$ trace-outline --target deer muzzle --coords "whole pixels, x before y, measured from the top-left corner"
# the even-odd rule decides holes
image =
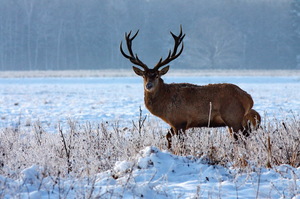
[[[145,86],[145,87],[147,90],[151,90],[153,87],[153,83],[152,82],[148,82]]]

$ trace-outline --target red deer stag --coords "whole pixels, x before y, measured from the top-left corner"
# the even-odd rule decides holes
[[[239,131],[247,136],[252,127],[258,127],[261,119],[259,114],[253,108],[253,101],[251,96],[246,92],[237,86],[232,84],[212,84],[201,86],[185,83],[178,83],[166,84],[161,77],[167,73],[169,69],[169,65],[159,70],[163,66],[180,56],[184,48],[182,40],[186,36],[182,32],[182,27],[180,27],[180,34],[177,36],[170,32],[175,42],[173,51],[170,50],[166,60],[161,58],[153,69],[148,68],[132,50],[132,42],[137,35],[139,31],[131,37],[131,32],[125,34],[126,42],[129,54],[127,54],[122,50],[122,41],[120,45],[120,50],[123,56],[128,59],[134,64],[139,66],[145,70],[141,70],[133,65],[133,69],[136,74],[143,77],[144,83],[144,101],[147,108],[152,114],[159,117],[171,126],[171,130],[167,133],[166,137],[168,142],[168,148],[171,148],[171,140],[173,135],[178,135],[185,132],[185,130],[194,127],[219,127],[228,126],[231,134],[237,139]],[[179,45],[182,45],[178,53],[177,52]]]

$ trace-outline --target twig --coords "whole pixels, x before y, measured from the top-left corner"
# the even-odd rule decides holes
[[[208,127],[210,127],[211,118],[212,108],[212,102],[209,103],[210,108],[209,113],[208,123]]]
[[[63,147],[66,153],[67,160],[68,170],[67,169],[68,175],[72,170],[72,164],[70,160],[70,147],[68,147],[66,142],[65,137],[64,135],[61,127],[59,123],[59,132],[62,139],[63,145]]]

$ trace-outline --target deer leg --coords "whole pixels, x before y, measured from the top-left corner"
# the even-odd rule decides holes
[[[172,138],[174,135],[178,135],[179,136],[179,140],[182,142],[184,142],[184,136],[182,136],[180,135],[185,133],[185,129],[178,129],[180,130],[173,128],[171,128],[168,132],[166,136],[167,141],[168,143],[167,147],[169,148],[167,149],[171,149],[172,145]]]
[[[178,138],[182,144],[183,143],[185,142],[185,130],[184,129],[180,129],[178,133]]]
[[[233,137],[235,141],[237,141],[239,136],[238,137],[238,132],[241,131],[243,131],[244,127],[243,129],[242,121],[236,121],[233,119],[227,118],[225,119],[225,118],[223,119],[226,125],[227,127],[228,125],[229,134],[230,132],[231,137]]]
[[[168,132],[166,136],[167,142],[168,142],[167,145],[168,149],[171,149],[172,143],[172,136],[174,135],[174,131],[172,127]]]
[[[227,126],[232,129],[231,130],[234,140],[237,141],[239,137],[239,131],[243,131],[244,130],[243,123],[245,112],[245,111],[244,107],[240,104],[231,103],[230,105],[221,110],[221,117],[223,120],[226,126]]]

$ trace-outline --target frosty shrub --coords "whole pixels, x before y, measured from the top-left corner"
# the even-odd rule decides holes
[[[180,155],[191,155],[194,157],[205,157],[210,164],[219,164],[225,166],[233,166],[241,168],[251,168],[251,166],[266,167],[270,167],[284,164],[288,164],[294,167],[300,167],[300,120],[294,116],[294,117],[284,121],[279,121],[275,119],[271,121],[265,121],[259,129],[251,133],[250,137],[240,137],[238,141],[236,141],[230,137],[227,128],[201,128],[203,129],[196,128],[188,131],[184,137],[184,144],[175,138],[175,151],[179,151]]]
[[[163,148],[165,145],[161,129],[151,127],[149,122],[138,124],[133,123],[131,128],[119,126],[118,122],[112,123],[105,122],[98,124],[92,124],[88,122],[85,124],[80,124],[75,121],[70,121],[65,125],[58,124],[57,133],[49,133],[44,131],[42,126],[39,122],[31,125],[25,129],[0,129],[0,149],[1,153],[0,164],[0,175],[5,175],[10,177],[14,177],[20,171],[33,165],[38,165],[46,169],[47,175],[54,175],[59,174],[64,176],[68,174],[76,175],[76,177],[93,175],[93,174],[111,169],[114,165],[116,161],[123,160],[128,160],[146,146],[153,145]]]
[[[1,153],[0,162],[0,174],[12,178],[17,178],[20,171],[33,165],[37,165],[44,168],[43,175],[48,176],[66,176],[71,175],[77,177],[84,177],[91,176],[97,173],[112,169],[116,161],[129,160],[137,155],[138,152],[147,146],[155,146],[163,150],[167,150],[165,135],[167,131],[166,127],[161,127],[161,123],[156,120],[149,120],[141,114],[140,118],[128,127],[121,126],[118,122],[109,123],[105,122],[101,123],[91,123],[79,124],[78,122],[69,120],[68,124],[58,124],[56,133],[50,133],[45,131],[40,123],[36,123],[26,127],[15,129],[6,128],[0,130],[0,149]],[[261,128],[253,132],[250,137],[246,139],[242,138],[237,142],[230,137],[226,128],[197,128],[187,131],[182,144],[175,136],[173,139],[173,152],[182,156],[201,157],[206,160],[210,164],[217,164],[227,166],[232,166],[243,169],[250,169],[254,166],[263,167],[271,167],[282,164],[288,164],[294,167],[300,167],[300,120],[296,117],[291,119],[280,121],[276,120],[268,121],[264,121]]]

